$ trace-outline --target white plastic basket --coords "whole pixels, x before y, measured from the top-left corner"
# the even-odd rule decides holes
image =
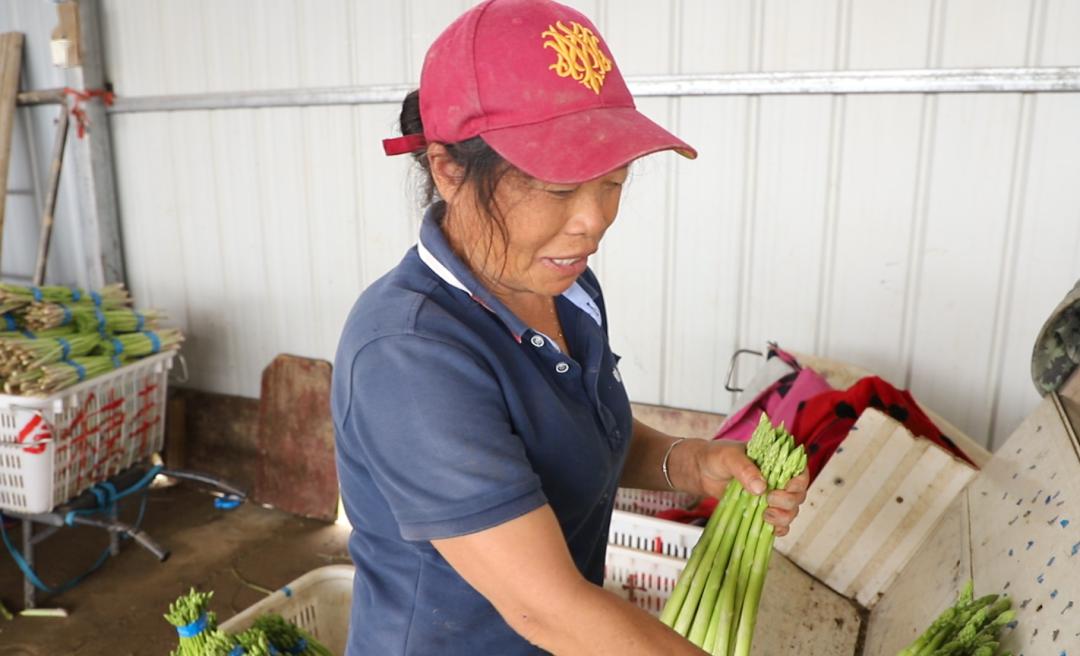
[[[604,587],[655,615],[660,613],[703,530],[701,527],[687,525],[615,509],[612,515],[605,566]]]
[[[701,527],[683,524],[642,515],[616,510],[612,515],[608,541],[609,545],[686,560],[703,531]]]
[[[305,630],[335,654],[343,654],[346,648],[353,590],[354,567],[350,565],[331,565],[312,570],[223,623],[220,628],[229,633],[236,633],[248,629],[258,616],[268,613],[276,613]]]
[[[604,588],[630,601],[653,615],[659,615],[676,584],[679,576],[686,564],[684,560],[661,555],[638,551],[617,546],[608,545],[605,565]]]
[[[658,491],[629,488],[618,488],[614,504],[615,509],[632,513],[653,516],[663,511],[677,508],[682,509],[689,508],[698,498],[684,493],[669,491]]]
[[[168,374],[175,352],[167,351],[142,359],[47,397],[0,396],[0,509],[26,513],[47,512],[94,484],[102,481],[161,449],[163,441]]]

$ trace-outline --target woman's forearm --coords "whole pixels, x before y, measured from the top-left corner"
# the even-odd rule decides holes
[[[706,653],[636,606],[599,587],[583,581],[581,585],[572,595],[565,596],[561,603],[534,613],[530,617],[506,618],[512,627],[533,644],[557,655],[626,656],[662,654],[677,656],[700,656]]]
[[[706,446],[705,441],[691,438],[683,441],[671,448],[678,438],[671,436],[634,419],[632,439],[627,459],[620,482],[622,487],[656,490],[671,490],[663,474],[663,462],[665,454],[671,449],[668,459],[668,474],[674,487],[679,490],[696,494],[701,493],[696,457],[698,451]]]

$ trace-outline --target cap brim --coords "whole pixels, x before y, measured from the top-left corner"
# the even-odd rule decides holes
[[[521,171],[542,181],[561,184],[577,184],[600,177],[623,166],[640,157],[663,150],[673,150],[690,159],[697,158],[696,150],[664,129],[632,107],[598,107],[558,117],[538,123],[486,131],[480,135],[496,152]]]

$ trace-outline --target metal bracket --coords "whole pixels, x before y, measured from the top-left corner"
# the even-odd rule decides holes
[[[733,381],[737,360],[740,355],[751,354],[761,357],[764,353],[751,349],[744,349],[737,349],[733,354],[730,361],[724,387],[728,392],[741,393],[744,389],[733,386]]]

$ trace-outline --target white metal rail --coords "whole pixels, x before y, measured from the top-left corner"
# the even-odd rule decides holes
[[[819,94],[1001,93],[1080,92],[1080,66],[1072,67],[887,70],[780,72],[647,76],[631,77],[627,79],[631,92],[638,97]],[[123,113],[285,107],[397,103],[415,86],[408,84],[384,84],[352,87],[270,90],[161,96],[119,97],[108,112]]]

